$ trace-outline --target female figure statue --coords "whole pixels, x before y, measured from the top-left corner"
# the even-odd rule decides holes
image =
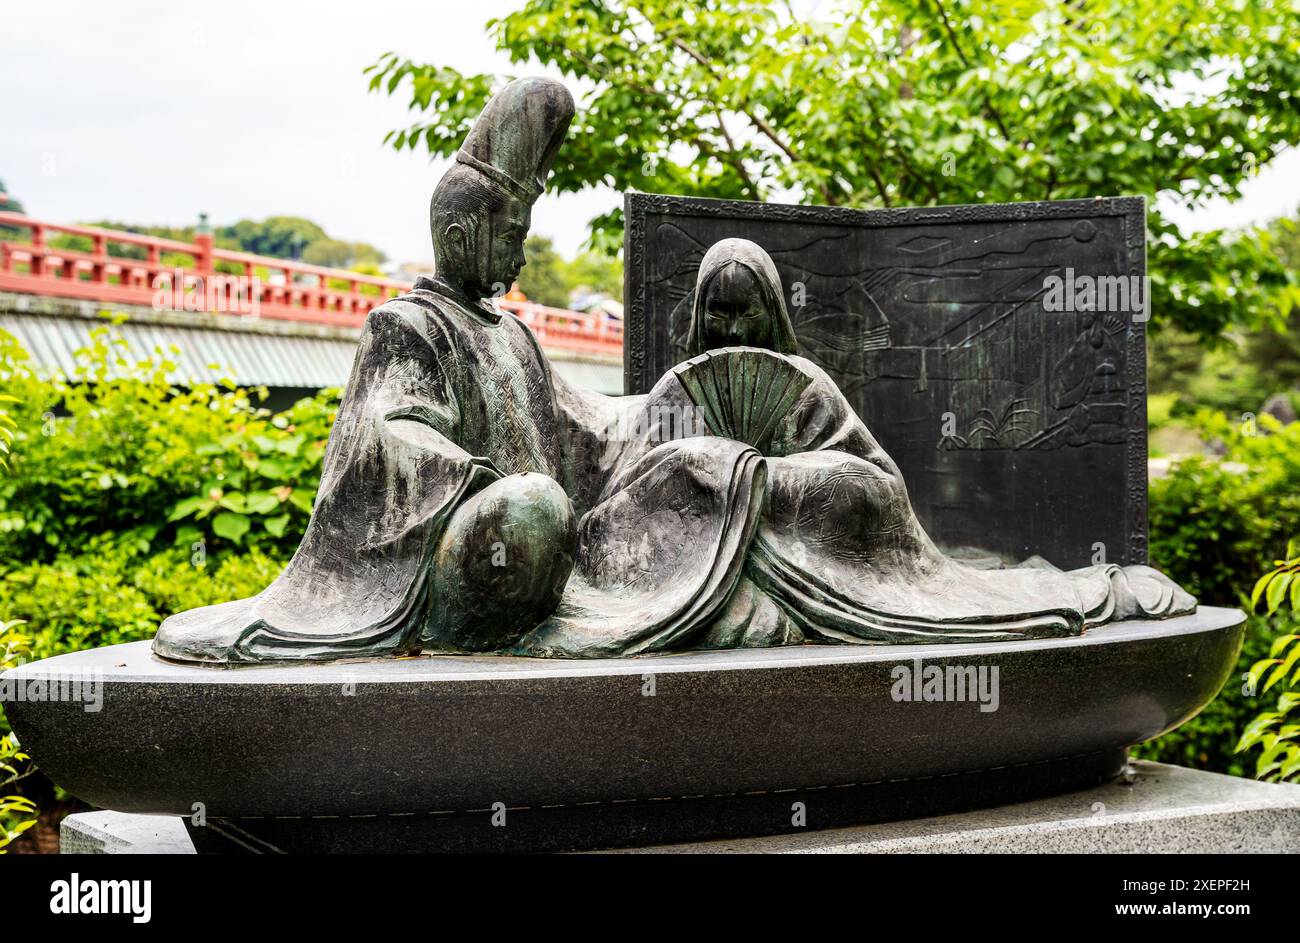
[[[774,264],[758,245],[734,238],[714,245],[700,264],[690,330],[693,354],[716,347],[769,348],[811,379],[762,450],[700,428],[695,404],[674,372],[667,373],[641,403],[633,430],[594,508],[580,521],[576,566],[557,611],[515,647],[521,653],[561,656],[617,655],[698,648],[774,645],[811,641],[863,643],[1026,638],[1077,635],[1092,626],[1123,618],[1160,618],[1192,611],[1196,601],[1166,577],[1149,567],[1104,565],[1066,572],[1043,566],[983,571],[943,556],[913,514],[901,473],[823,370],[793,352],[794,336]]]

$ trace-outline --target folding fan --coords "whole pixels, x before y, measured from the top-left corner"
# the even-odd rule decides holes
[[[765,447],[776,428],[813,379],[787,358],[768,350],[746,347],[733,347],[709,351],[673,368],[673,372],[710,432],[717,436],[743,442],[761,450]]]

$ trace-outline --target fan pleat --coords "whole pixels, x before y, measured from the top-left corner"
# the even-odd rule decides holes
[[[746,443],[761,450],[767,445],[777,426],[812,382],[812,378],[786,357],[764,349],[737,347],[710,351],[675,367],[673,373],[712,434]]]

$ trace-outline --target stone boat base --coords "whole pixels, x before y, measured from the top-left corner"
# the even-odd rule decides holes
[[[1194,615],[1164,621],[1116,623],[1069,639],[903,646],[814,646],[579,661],[473,656],[444,656],[312,665],[207,668],[162,662],[141,642],[58,656],[0,675],[7,713],[25,748],[54,781],[90,804],[119,812],[182,815],[200,845],[270,851],[562,850],[781,835],[955,813],[1096,787],[1122,774],[1126,748],[1182,724],[1212,700],[1237,664],[1244,618],[1237,610],[1203,607]]]

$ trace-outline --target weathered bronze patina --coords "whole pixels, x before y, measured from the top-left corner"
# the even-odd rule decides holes
[[[419,652],[497,652],[556,657],[620,656],[692,649],[831,643],[1000,640],[1069,635],[1120,618],[1157,618],[1192,611],[1196,602],[1166,578],[1147,567],[1098,566],[1064,573],[1047,564],[978,570],[940,554],[913,513],[901,473],[825,370],[799,355],[777,270],[760,246],[734,238],[714,245],[699,265],[688,337],[697,362],[664,374],[648,395],[612,398],[575,391],[552,373],[530,330],[487,300],[510,284],[521,269],[530,213],[575,109],[560,83],[530,78],[509,85],[489,103],[433,197],[430,216],[438,273],[370,314],[329,446],[316,507],[302,544],[282,576],[256,597],[178,614],[162,624],[153,651],[169,659],[214,663],[317,660]]]
[[[624,345],[625,393],[646,393],[673,364],[688,358],[690,313],[700,259],[717,241],[740,236],[761,245],[773,260],[784,289],[800,354],[825,370],[904,473],[914,512],[944,552],[1010,564],[1038,554],[1067,569],[1098,563],[1148,563],[1145,331],[1145,208],[1141,197],[870,209],[752,202],[632,192],[625,195],[626,325]],[[1073,297],[1070,304],[1050,288],[1055,282]]]

